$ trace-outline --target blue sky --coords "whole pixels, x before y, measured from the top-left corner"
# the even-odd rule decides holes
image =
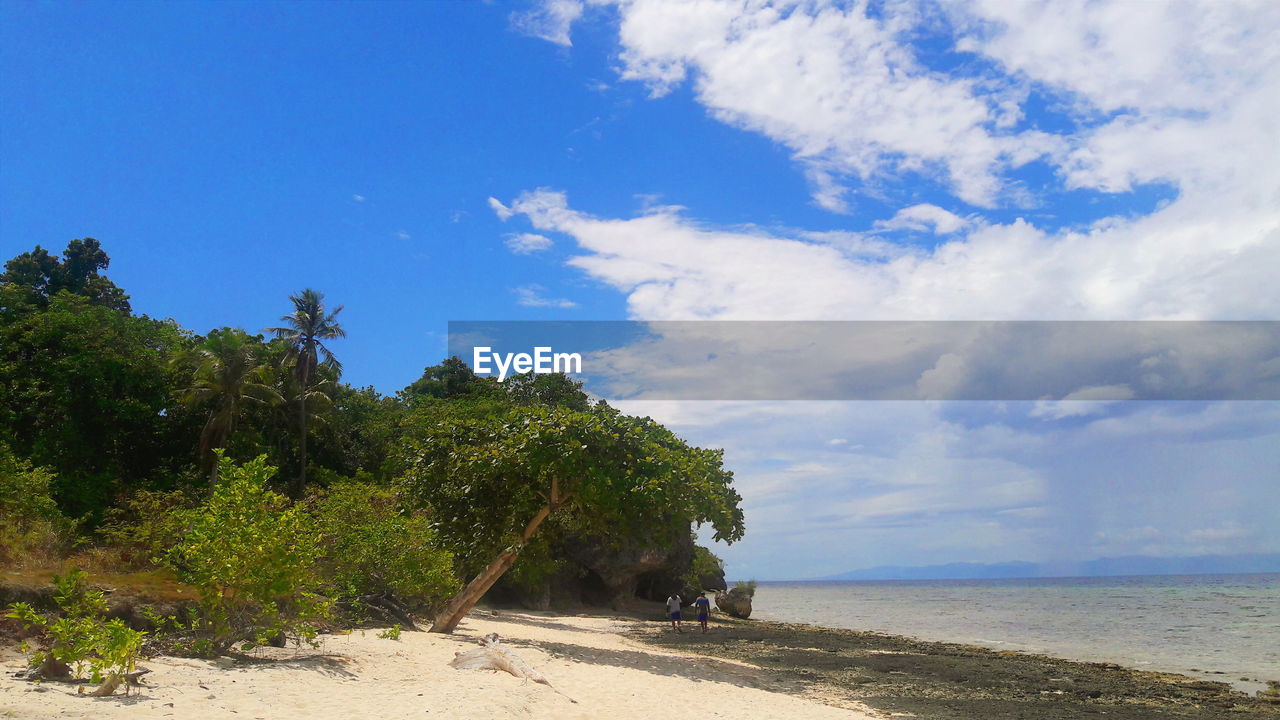
[[[1274,118],[1280,114],[1280,11],[1274,3],[767,3],[552,0],[532,3],[0,3],[0,249],[5,256],[90,235],[101,240],[113,259],[109,275],[132,295],[136,311],[171,317],[199,333],[225,324],[255,329],[275,324],[291,293],[310,285],[339,305],[351,339],[337,346],[349,382],[394,392],[442,357],[449,319],[1277,319],[1280,305],[1268,268],[1280,267],[1280,176]],[[935,404],[853,404],[650,407],[694,441],[726,446],[748,508],[749,540],[723,551],[736,574],[774,577],[822,575],[874,564],[1280,550],[1280,534],[1260,517],[1258,507],[1276,507],[1280,440],[1275,403],[1093,406],[1081,413],[1024,406],[975,412]],[[1160,468],[1157,485],[1140,468]]]

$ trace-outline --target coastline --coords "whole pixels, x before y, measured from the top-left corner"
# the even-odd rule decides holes
[[[1135,720],[1237,718],[1280,718],[1280,704],[1233,691],[1226,685],[1169,674],[882,634],[761,620],[734,620],[715,615],[710,633],[703,635],[692,622],[682,634],[671,633],[658,605],[645,603],[624,614],[562,614],[509,610],[480,610],[469,616],[454,636],[404,631],[398,641],[378,637],[377,628],[323,636],[319,650],[260,648],[247,657],[204,660],[160,656],[143,662],[153,671],[133,697],[93,698],[78,696],[74,685],[56,683],[32,684],[12,677],[24,661],[11,647],[0,654],[0,716],[43,720],[55,718],[307,718],[324,717],[431,718],[543,718],[649,720],[657,713],[754,720],[783,718],[877,720],[893,717],[958,720],[998,717],[1055,720],[1108,716]],[[496,631],[513,651],[546,676],[556,689],[496,672],[455,670],[448,665],[455,652],[475,647],[476,638]]]
[[[1224,682],[1200,680],[1180,674],[1141,670],[1105,662],[1091,662],[963,644],[920,640],[906,636],[767,620],[737,620],[719,617],[713,634],[676,635],[638,626],[630,636],[658,647],[679,647],[708,657],[744,661],[802,684],[806,695],[831,702],[860,703],[886,714],[941,720],[979,720],[994,717],[1034,720],[1068,720],[1097,717],[1100,713],[1135,720],[1168,718],[1214,720],[1225,716],[1244,718],[1280,718],[1280,702],[1239,692]]]

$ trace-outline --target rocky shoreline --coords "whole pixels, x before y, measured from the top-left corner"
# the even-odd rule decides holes
[[[757,665],[807,695],[831,704],[870,707],[882,713],[933,720],[986,720],[993,718],[1036,720],[1072,720],[1107,716],[1129,720],[1220,720],[1224,718],[1280,718],[1280,698],[1249,696],[1225,683],[1193,679],[1181,675],[1136,670],[1109,663],[1093,663],[951,643],[929,642],[907,637],[768,621],[745,621],[717,616],[712,632],[671,633],[650,622],[633,626],[628,636],[654,646]]]

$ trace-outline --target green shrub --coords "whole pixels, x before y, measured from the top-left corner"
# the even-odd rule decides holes
[[[71,522],[59,511],[52,494],[54,474],[45,468],[33,467],[31,463],[12,454],[7,445],[0,444],[0,567],[20,565],[47,565],[61,555],[70,534]]]
[[[379,633],[376,637],[383,639],[388,639],[399,642],[401,634],[401,626],[398,624],[393,624],[391,627]]]
[[[107,509],[104,524],[98,529],[107,546],[115,553],[118,566],[124,569],[144,569],[165,558],[168,553],[183,537],[189,517],[191,502],[185,494],[179,491],[156,491],[140,490],[121,507]]]
[[[743,594],[749,597],[754,597],[758,584],[756,580],[752,579],[747,581],[739,581],[735,582],[731,590],[731,592]]]
[[[311,517],[266,486],[275,471],[262,456],[241,466],[218,454],[218,481],[207,503],[184,513],[186,532],[166,557],[182,580],[197,587],[200,597],[191,629],[197,637],[187,648],[199,655],[215,655],[243,642],[242,649],[268,643],[290,632],[302,641],[313,643],[318,630],[313,623],[329,615],[330,602],[319,594],[320,580],[315,568],[321,549],[317,529]]]
[[[50,647],[46,650],[37,650],[30,653],[29,662],[38,678],[81,677],[87,670],[90,681],[102,684],[97,694],[110,695],[119,686],[125,674],[135,670],[145,633],[128,628],[120,619],[104,621],[107,606],[101,591],[88,587],[85,582],[86,573],[74,567],[65,576],[54,575],[56,591],[55,598],[61,613],[55,617],[44,616],[25,603],[17,603],[11,606],[7,616],[19,619],[29,628],[38,627],[50,637]]]
[[[324,539],[324,571],[339,597],[360,602],[373,596],[391,596],[415,609],[434,612],[460,588],[452,572],[453,555],[439,546],[428,517],[421,512],[406,512],[401,508],[397,494],[392,490],[368,483],[347,481],[336,483],[313,498],[313,509]]]

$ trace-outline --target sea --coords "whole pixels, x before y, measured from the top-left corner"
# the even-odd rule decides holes
[[[1264,689],[1267,680],[1280,680],[1280,574],[1253,574],[963,580],[760,582],[753,601],[753,618],[905,635],[927,640],[963,643],[1088,661],[1111,662],[1139,669],[1172,672],[1229,683],[1245,693]]]

